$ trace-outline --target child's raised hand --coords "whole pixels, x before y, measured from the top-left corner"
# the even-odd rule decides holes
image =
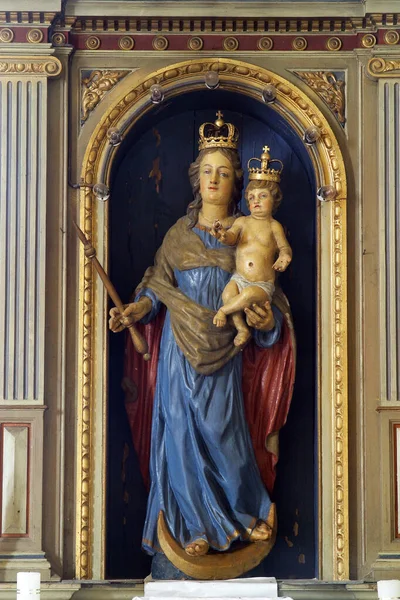
[[[220,221],[219,220],[215,220],[210,231],[211,235],[212,235],[217,239],[222,239],[222,238],[224,231],[223,227]]]

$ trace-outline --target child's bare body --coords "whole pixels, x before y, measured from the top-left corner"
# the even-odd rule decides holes
[[[234,340],[235,346],[242,346],[250,339],[251,334],[241,311],[254,304],[261,305],[271,301],[274,290],[276,271],[284,271],[292,260],[292,252],[281,224],[272,217],[274,199],[269,189],[256,187],[249,192],[247,198],[251,215],[246,217],[238,217],[230,229],[224,231],[218,222],[214,223],[212,234],[225,244],[237,246],[236,255],[236,271],[223,291],[222,298],[224,304],[218,311],[213,321],[217,327],[225,326],[228,315],[232,314],[232,319],[238,332]]]

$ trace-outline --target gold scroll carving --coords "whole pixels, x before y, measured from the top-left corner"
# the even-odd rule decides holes
[[[82,79],[82,85],[83,89],[82,98],[82,109],[81,124],[83,124],[87,119],[89,115],[99,103],[105,95],[108,92],[123,78],[128,74],[128,70],[121,71],[101,70],[93,70],[89,76]]]
[[[2,56],[0,62],[0,74],[15,75],[25,75],[29,74],[49,76],[53,77],[58,75],[61,73],[62,67],[61,63],[56,57],[40,57],[6,56]]]
[[[375,57],[370,59],[367,66],[367,70],[370,75],[375,78],[378,77],[396,77],[400,78],[400,60],[389,59],[387,60],[383,58],[379,57]]]
[[[334,114],[341,125],[344,125],[346,120],[345,115],[345,81],[338,80],[335,74],[329,71],[295,71],[295,74],[308,84],[325,102]]]

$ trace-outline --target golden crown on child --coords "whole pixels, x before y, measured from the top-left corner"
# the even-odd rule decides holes
[[[283,170],[283,163],[278,159],[271,159],[269,152],[270,148],[267,146],[263,146],[263,153],[261,154],[261,158],[250,158],[247,164],[249,176],[249,181],[257,180],[266,181],[270,181],[274,182],[279,183],[281,178],[281,174]],[[275,170],[268,167],[272,163],[280,163],[281,167],[280,170]],[[257,161],[261,163],[261,167],[250,167],[251,161]]]
[[[238,146],[239,132],[235,125],[229,123],[225,123],[223,119],[223,113],[219,110],[216,114],[217,118],[214,123],[207,122],[202,124],[199,129],[199,150],[214,148],[226,148],[237,149]]]

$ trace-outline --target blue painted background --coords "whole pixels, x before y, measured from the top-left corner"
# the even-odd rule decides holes
[[[316,261],[315,242],[316,210],[314,178],[307,152],[302,142],[283,119],[270,107],[240,95],[215,90],[183,95],[178,99],[155,108],[140,123],[120,147],[112,176],[110,206],[110,253],[111,277],[123,300],[127,301],[147,266],[153,263],[153,257],[169,227],[184,214],[192,196],[187,174],[189,164],[197,154],[198,126],[205,121],[215,119],[215,109],[222,109],[227,120],[233,121],[240,130],[240,150],[244,169],[249,158],[260,155],[262,146],[269,144],[272,156],[281,159],[284,164],[282,183],[283,200],[276,217],[284,225],[294,253],[293,263],[282,277],[282,286],[291,301],[298,344],[298,361],[295,391],[288,420],[280,435],[280,456],[273,499],[277,502],[279,528],[276,546],[254,575],[272,575],[279,578],[311,578],[316,576],[315,410],[316,404],[316,329],[315,316],[316,294]],[[107,564],[106,578],[143,578],[150,570],[149,558],[140,551],[141,532],[145,513],[146,493],[142,484],[125,414],[121,384],[125,335],[110,334],[109,445],[108,475]],[[154,178],[148,176],[158,158],[162,177],[157,191]],[[242,200],[243,213],[248,210]]]

